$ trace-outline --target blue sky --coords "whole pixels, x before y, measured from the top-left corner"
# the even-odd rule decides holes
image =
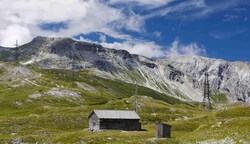
[[[198,55],[207,57],[224,59],[230,61],[250,61],[250,0],[150,0],[70,0],[66,1],[54,0],[40,1],[42,0],[35,0],[31,1],[27,0],[1,0],[0,10],[1,10],[0,18],[1,22],[0,27],[0,45],[5,46],[13,46],[17,38],[21,44],[27,43],[36,36],[45,36],[52,37],[56,36],[63,37],[70,37],[79,40],[99,43],[106,47],[129,50],[129,52],[155,58],[163,58],[169,55]]]

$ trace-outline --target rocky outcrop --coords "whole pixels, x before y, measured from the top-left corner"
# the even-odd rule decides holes
[[[176,68],[184,73],[191,75],[195,80],[199,80],[199,81],[198,85],[202,86],[202,84],[204,77],[204,71],[207,71],[209,75],[210,85],[212,91],[216,91],[223,92],[229,94],[231,99],[235,101],[235,100],[240,99],[244,101],[248,101],[249,103],[250,91],[250,63],[244,62],[228,62],[223,60],[217,59],[212,59],[203,57],[193,56],[171,56],[173,57],[169,57],[164,60],[165,64],[171,64],[175,66],[175,68]]]

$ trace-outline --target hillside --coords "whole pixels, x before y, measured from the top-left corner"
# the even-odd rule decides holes
[[[29,43],[14,49],[0,47],[0,143],[13,143],[17,144],[26,143],[112,143],[195,143],[199,142],[210,143],[248,143],[250,135],[250,107],[245,103],[229,103],[239,99],[249,102],[249,63],[237,62],[230,62],[200,57],[169,57],[165,59],[157,60],[131,54],[123,50],[108,49],[96,44],[75,41],[67,38],[50,38],[38,37]],[[109,131],[93,132],[87,131],[88,125],[87,117],[93,109],[134,110],[134,81],[139,83],[139,102],[141,106],[138,111],[141,120],[143,132]],[[209,71],[211,84],[213,91],[212,100],[214,109],[210,111],[201,109],[203,74],[205,70]],[[159,120],[172,125],[172,139],[155,139],[155,124]]]
[[[75,73],[76,81],[72,83],[72,72],[68,70],[59,70],[53,69],[47,70],[30,68],[30,73],[37,77],[27,78],[19,86],[13,85],[17,79],[25,76],[16,75],[15,79],[8,78],[6,82],[0,81],[1,87],[0,94],[1,98],[0,105],[0,143],[7,143],[21,142],[30,143],[130,143],[189,143],[208,140],[221,142],[225,139],[229,142],[239,142],[243,143],[249,141],[250,118],[249,117],[250,108],[242,106],[234,106],[226,110],[214,111],[206,111],[202,110],[194,103],[187,103],[142,86],[139,87],[139,101],[141,105],[139,109],[139,114],[142,120],[142,128],[146,131],[136,132],[109,131],[94,133],[86,130],[88,126],[87,115],[94,109],[133,109],[134,100],[133,93],[133,85],[125,82],[107,79],[102,78],[92,74],[92,72],[87,70],[81,71]],[[155,122],[159,120],[167,122],[173,125],[173,138],[169,139],[158,140],[154,139],[155,131]],[[1,69],[1,76],[5,75],[5,69]]]

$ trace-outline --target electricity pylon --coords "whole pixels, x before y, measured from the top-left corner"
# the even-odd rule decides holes
[[[211,111],[212,107],[210,99],[210,86],[208,76],[209,76],[207,72],[205,72],[204,88],[203,99],[203,108],[208,109],[210,109]]]

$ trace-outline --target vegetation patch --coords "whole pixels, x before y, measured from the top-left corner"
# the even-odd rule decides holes
[[[246,106],[234,105],[222,110],[203,110],[199,108],[200,103],[187,103],[164,94],[145,87],[139,86],[138,101],[141,105],[138,109],[138,113],[141,119],[142,127],[143,131],[135,132],[129,132],[117,130],[94,132],[88,131],[88,116],[92,110],[97,109],[130,110],[134,110],[135,99],[134,92],[134,85],[120,81],[101,78],[86,70],[75,72],[75,81],[72,80],[72,72],[68,70],[56,70],[34,69],[31,71],[42,75],[41,76],[29,79],[37,84],[37,86],[29,83],[21,86],[13,87],[0,81],[0,143],[9,143],[16,141],[27,143],[92,143],[99,144],[108,143],[112,144],[123,143],[141,144],[150,143],[160,143],[164,144],[181,143],[195,143],[209,140],[218,141],[226,138],[233,139],[234,143],[250,142],[249,136],[250,122],[250,107]],[[155,136],[156,129],[155,125],[158,120],[172,125],[172,138],[168,139],[156,139]],[[69,99],[65,95],[77,95],[77,99]],[[217,102],[223,102],[223,99]],[[76,84],[84,84],[80,86]]]
[[[216,103],[227,103],[228,101],[228,100],[225,94],[221,93],[214,93],[216,94],[212,94],[211,97],[212,101]]]

